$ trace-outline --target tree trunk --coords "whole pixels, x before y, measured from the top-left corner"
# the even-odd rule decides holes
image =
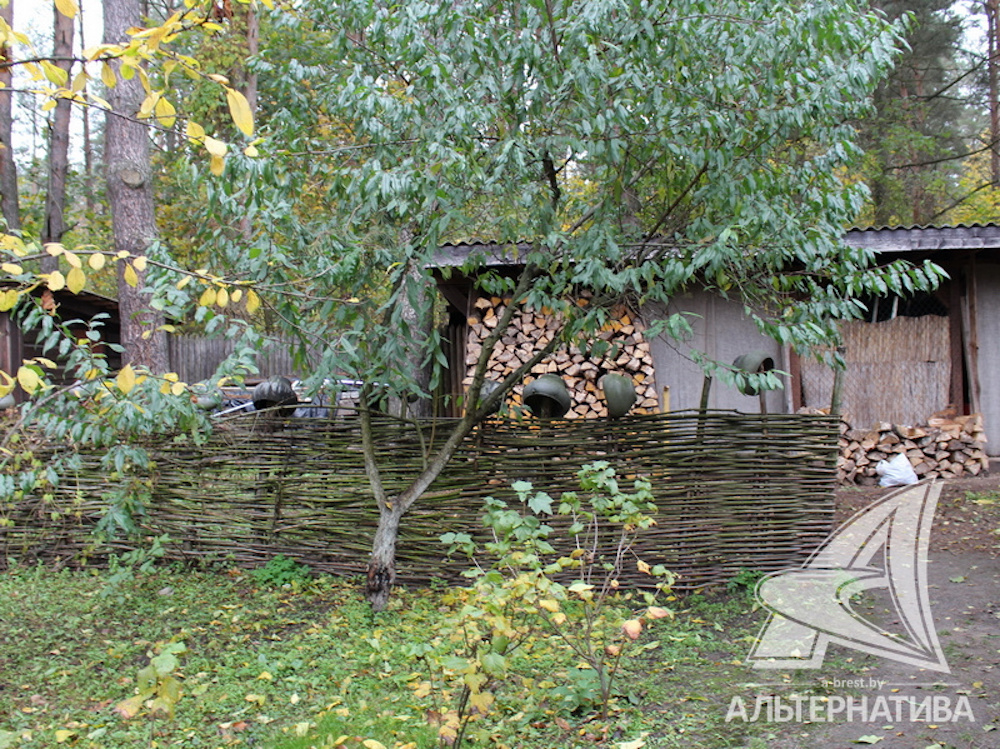
[[[259,52],[259,18],[254,8],[248,5],[245,9],[246,17],[246,40],[248,57],[255,57]],[[256,114],[258,103],[258,75],[243,63],[244,79],[242,88],[252,113]]]
[[[399,312],[401,321],[408,330],[405,367],[411,375],[416,386],[421,391],[426,392],[430,383],[431,367],[426,361],[426,347],[431,334],[434,284],[432,279],[418,268],[412,266],[402,279],[399,300]],[[432,402],[430,398],[403,398],[390,404],[390,412],[404,418],[426,418],[432,415]],[[412,232],[404,231],[401,239],[407,243],[412,241]]]
[[[60,242],[66,230],[65,217],[65,204],[72,103],[67,99],[59,99],[53,113],[53,122],[50,134],[48,179],[44,219],[41,237],[43,243]],[[72,65],[74,20],[54,8],[54,35],[53,54],[56,65],[70,76]],[[49,272],[58,269],[58,259],[47,255],[42,259],[42,271]]]
[[[145,95],[138,74],[127,80],[119,74],[121,64],[115,63],[117,83],[107,94],[111,109],[106,118],[105,135],[105,160],[108,197],[111,213],[115,251],[143,257],[156,237],[149,138],[146,126],[135,119]],[[127,260],[119,261],[118,286],[123,362],[146,367],[156,374],[167,370],[167,349],[165,333],[157,328],[163,323],[162,315],[151,309],[148,296],[140,291],[145,285],[146,270],[135,272],[139,282],[133,287],[125,279]],[[127,28],[141,25],[139,0],[104,0],[104,34],[106,43],[119,43],[127,39]]]
[[[383,505],[380,509],[379,521],[373,542],[372,550],[367,569],[366,597],[374,611],[381,611],[385,609],[396,579],[395,560],[396,545],[402,513],[397,505],[387,506]]]
[[[991,181],[993,186],[1000,186],[1000,85],[998,85],[998,66],[1000,66],[1000,0],[986,0],[984,5],[987,18],[988,56],[987,62],[989,101],[990,127]]]
[[[91,139],[90,116],[90,107],[81,107],[80,112],[82,120],[82,131],[84,163],[83,190],[88,216],[92,215],[96,209],[95,190],[93,183],[94,178],[93,157],[93,144]],[[77,16],[79,24],[79,43],[82,50],[87,48],[85,35],[84,12],[82,4],[78,10]],[[87,83],[85,82],[82,94],[87,95]]]
[[[10,232],[21,231],[19,208],[17,174],[13,151],[12,136],[12,76],[10,68],[4,67],[0,69],[0,211],[6,223],[6,229]],[[13,27],[13,0],[6,5],[0,7],[0,16],[9,26]],[[0,46],[0,62],[7,62],[10,58],[10,50],[8,46]]]
[[[468,391],[468,407],[436,452],[425,456],[425,466],[419,475],[402,491],[390,498],[385,489],[378,463],[369,404],[373,388],[370,382],[362,386],[359,417],[361,425],[362,445],[366,471],[380,514],[367,571],[366,597],[374,611],[385,609],[396,577],[395,564],[396,545],[401,519],[409,509],[429,488],[445,469],[465,438],[489,415],[494,412],[503,396],[554,349],[559,339],[554,337],[505,379],[501,386],[481,399],[482,386],[491,354],[510,324],[518,304],[508,304],[495,329],[484,339],[473,380]],[[521,299],[539,272],[535,266],[529,265],[523,270],[512,299]]]

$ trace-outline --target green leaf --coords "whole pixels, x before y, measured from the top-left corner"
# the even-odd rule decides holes
[[[531,510],[537,514],[544,514],[551,515],[553,511],[552,506],[553,500],[547,493],[539,492],[528,500],[528,505]]]

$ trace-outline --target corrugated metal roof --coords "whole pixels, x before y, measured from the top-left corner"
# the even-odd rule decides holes
[[[988,248],[1000,248],[1000,224],[991,223],[934,227],[930,226],[896,227],[877,227],[849,230],[844,236],[844,240],[848,245],[878,252],[902,252],[956,250],[972,250]]]
[[[881,253],[900,253],[930,251],[955,251],[985,249],[1000,249],[1000,223],[975,223],[944,226],[893,226],[854,228],[844,233],[844,242],[850,246],[867,249]],[[459,267],[475,257],[485,266],[517,265],[530,246],[526,241],[513,244],[501,244],[480,240],[443,245],[435,254],[433,267]]]

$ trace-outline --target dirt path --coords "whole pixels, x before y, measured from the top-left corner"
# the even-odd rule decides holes
[[[988,477],[947,481],[942,489],[931,537],[931,551],[928,569],[930,609],[950,673],[928,671],[831,645],[823,666],[817,673],[802,671],[784,675],[787,686],[775,692],[790,697],[797,694],[828,700],[851,699],[858,709],[850,721],[841,713],[834,722],[789,722],[775,725],[776,736],[766,744],[771,749],[851,749],[868,744],[885,749],[997,749],[1000,745],[1000,534],[1000,473]],[[843,520],[892,489],[846,489],[838,492],[838,519]],[[887,599],[866,595],[862,600],[864,616],[891,629],[895,623]],[[922,705],[914,716],[911,704]]]

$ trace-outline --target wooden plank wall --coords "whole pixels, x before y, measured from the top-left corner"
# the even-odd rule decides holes
[[[215,372],[220,363],[236,350],[236,341],[230,339],[208,338],[193,336],[172,335],[168,337],[169,368],[180,375],[181,379],[187,382],[196,382],[209,379]],[[272,375],[301,376],[305,374],[293,360],[290,343],[274,340],[258,356],[257,360],[261,379]]]

